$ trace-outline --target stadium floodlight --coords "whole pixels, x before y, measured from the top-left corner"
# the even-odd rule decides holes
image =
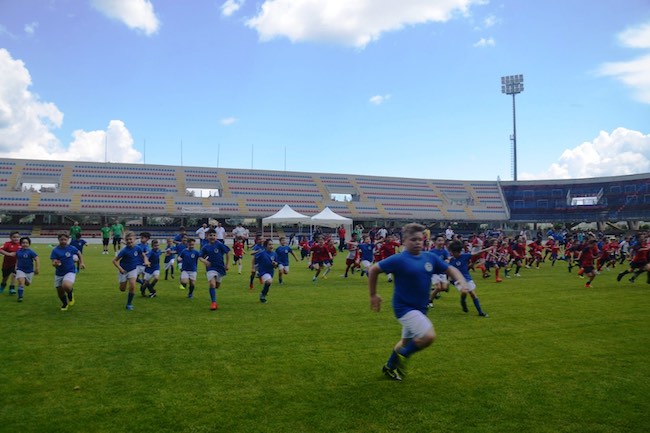
[[[515,95],[524,91],[524,79],[522,74],[517,75],[505,76],[501,77],[501,90],[503,94],[512,95],[513,119],[513,133],[511,137],[513,149],[513,180],[517,181],[517,153],[516,130],[516,118]]]

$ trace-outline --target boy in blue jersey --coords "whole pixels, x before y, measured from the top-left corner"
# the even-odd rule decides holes
[[[192,300],[196,281],[198,262],[200,255],[200,253],[194,249],[195,241],[194,239],[188,238],[186,241],[186,248],[181,251],[178,255],[178,260],[181,266],[181,274],[180,279],[181,287],[185,289],[189,287],[188,298]]]
[[[451,254],[450,263],[460,271],[467,283],[461,286],[460,286],[457,281],[453,281],[461,294],[460,302],[463,311],[467,313],[468,311],[466,300],[468,293],[469,293],[478,312],[479,316],[484,317],[489,317],[482,309],[478,298],[475,292],[476,286],[469,272],[469,264],[472,258],[492,249],[492,247],[479,250],[473,253],[462,253],[463,247],[461,241],[452,241],[449,246],[449,250]]]
[[[406,362],[411,355],[431,345],[436,337],[432,322],[426,317],[432,274],[444,272],[450,277],[458,281],[459,285],[466,288],[465,278],[458,270],[442,261],[438,256],[422,251],[424,238],[424,226],[413,223],[403,227],[403,251],[379,262],[370,268],[368,278],[371,310],[380,312],[382,299],[377,293],[377,281],[380,273],[392,273],[394,277],[394,291],[392,304],[395,316],[402,325],[402,337],[395,346],[387,362],[382,369],[383,373],[391,379],[401,381],[406,373]]]
[[[165,280],[168,280],[169,273],[171,272],[171,278],[174,279],[174,268],[176,253],[176,246],[174,243],[172,237],[167,240],[167,245],[165,249],[164,265],[165,275]]]
[[[75,255],[79,263],[79,269],[85,269],[82,255],[77,248],[68,245],[69,235],[64,233],[58,236],[59,244],[53,248],[50,257],[52,264],[55,268],[55,287],[60,300],[62,301],[61,311],[67,311],[69,307],[74,305],[75,301],[73,293],[73,287],[76,276]]]
[[[73,239],[71,239],[70,244],[72,246],[78,249],[80,253],[84,254],[83,253],[83,249],[87,242],[86,240],[82,239],[81,234],[82,233],[76,233]],[[80,269],[79,266],[79,261],[76,262],[77,267],[77,271],[78,273]]]
[[[159,247],[159,241],[154,239],[151,244],[151,250],[146,255],[149,261],[149,266],[145,266],[143,277],[143,283],[140,288],[142,296],[146,296],[146,290],[149,290],[149,297],[153,298],[157,296],[155,286],[159,280],[160,274],[160,258],[162,251]]]
[[[439,293],[443,291],[448,292],[449,290],[449,282],[445,273],[441,273],[432,275],[432,285],[433,289],[430,296],[428,307],[433,308],[433,299],[439,299],[440,295]],[[445,262],[449,263],[450,253],[445,247],[446,240],[444,235],[440,234],[435,237],[434,246],[430,251],[431,253],[436,255],[441,258]]]
[[[215,229],[211,228],[206,231],[207,244],[202,247],[199,259],[206,267],[206,275],[209,285],[209,290],[211,301],[211,305],[210,309],[214,311],[218,309],[218,305],[216,301],[216,291],[220,286],[223,278],[229,268],[230,258],[230,248],[222,242],[217,242],[217,234]]]
[[[374,255],[375,244],[371,242],[370,236],[365,233],[362,237],[362,242],[358,244],[358,249],[360,253],[361,276],[368,275],[369,270],[373,263]]]
[[[126,246],[122,248],[112,262],[119,272],[118,280],[119,284],[119,290],[123,292],[128,288],[126,310],[133,310],[133,300],[135,293],[136,281],[138,273],[138,266],[141,259],[146,265],[150,265],[148,260],[139,246],[135,244],[135,234],[132,232],[126,232],[125,239]]]
[[[140,235],[140,242],[138,245],[142,251],[143,255],[139,257],[138,262],[137,273],[137,277],[136,282],[142,285],[144,284],[144,275],[146,267],[144,261],[144,256],[148,256],[150,249],[148,243],[152,235],[148,232],[142,232]],[[141,289],[142,292],[142,286]]]
[[[288,246],[285,237],[281,237],[279,240],[281,245],[275,250],[278,264],[278,276],[279,284],[283,284],[283,275],[289,274],[289,254],[293,256],[294,260],[297,261],[297,257],[290,246]]]
[[[31,244],[31,239],[28,237],[21,237],[20,242],[21,248],[16,253],[16,278],[18,293],[17,302],[23,302],[24,287],[30,285],[34,275],[38,275],[40,270],[40,263],[37,253],[30,248]]]
[[[253,284],[255,277],[259,275],[256,262],[256,255],[264,250],[263,243],[263,239],[262,235],[258,234],[255,237],[253,248],[252,246],[251,251],[251,271],[249,283],[249,290],[253,290]]]
[[[266,239],[263,244],[263,249],[258,252],[255,257],[255,260],[259,274],[263,284],[263,289],[260,294],[259,298],[261,303],[266,303],[267,301],[266,297],[268,293],[273,280],[274,268],[278,267],[277,257],[275,252],[273,250],[273,239]]]

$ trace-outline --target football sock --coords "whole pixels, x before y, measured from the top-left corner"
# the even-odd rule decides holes
[[[481,306],[478,298],[474,298],[473,301],[474,304],[477,310],[480,315],[483,315],[484,313],[481,308]]]
[[[63,306],[66,306],[68,304],[68,300],[66,295],[67,294],[63,293],[59,295],[59,298],[62,302]]]
[[[398,352],[405,357],[409,357],[416,352],[422,349],[416,345],[414,340],[412,338],[407,344],[399,349]]]
[[[216,289],[214,288],[209,288],[210,297],[212,302],[216,302]]]
[[[280,274],[278,278],[280,284],[284,283],[283,282],[283,279]]]
[[[68,300],[72,300],[73,298],[73,288],[71,288],[69,292],[68,291],[67,296]]]
[[[386,364],[388,368],[392,370],[396,368],[398,360],[397,352],[396,352],[393,350]]]
[[[18,297],[21,298],[23,297],[24,291],[24,287],[22,286],[18,286]]]
[[[262,291],[262,295],[265,296],[268,294],[270,287],[271,283],[267,283],[269,282],[265,283]]]
[[[254,273],[251,273],[250,280],[250,285],[252,286],[254,281],[255,275]]]
[[[15,286],[13,284],[9,286],[10,292],[14,291],[15,290]]]
[[[127,298],[127,305],[131,305],[134,297],[134,293],[130,292],[129,291]]]
[[[189,284],[189,295],[192,295],[195,287],[193,283],[191,281]]]

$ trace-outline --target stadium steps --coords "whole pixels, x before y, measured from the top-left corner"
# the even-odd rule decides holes
[[[314,175],[313,180],[316,185],[318,189],[321,193],[323,197],[323,201],[330,201],[331,199],[330,193],[319,177],[315,176]]]
[[[42,227],[40,226],[33,226],[31,232],[31,237],[40,237],[42,232]]]
[[[72,197],[70,204],[70,212],[77,213],[81,212],[81,194],[73,194]]]
[[[31,211],[38,211],[40,204],[40,197],[41,197],[40,193],[31,193],[30,195],[30,199],[28,205],[28,210]]]
[[[248,212],[246,199],[244,198],[238,198],[237,201],[239,208],[241,214],[247,214]]]
[[[186,185],[185,174],[183,170],[177,168],[176,171],[176,183],[178,194],[179,195],[184,196],[186,192]]]
[[[59,185],[59,191],[62,193],[66,193],[70,192],[70,188],[72,173],[72,166],[70,165],[66,165],[63,169],[60,182]]]
[[[223,197],[231,197],[230,187],[227,176],[221,171],[219,171],[217,175],[221,185],[222,189],[220,192],[220,196]]]

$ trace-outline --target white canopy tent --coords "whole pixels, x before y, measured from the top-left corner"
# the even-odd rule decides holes
[[[344,225],[347,233],[350,233],[353,220],[349,218],[339,215],[334,212],[328,207],[327,207],[317,214],[311,217],[311,221],[312,227],[314,226],[337,227],[341,225]],[[345,242],[347,239],[339,239],[339,242]]]
[[[290,206],[285,204],[284,207],[274,214],[268,217],[262,218],[263,225],[271,224],[271,238],[273,233],[273,224],[291,224],[308,223],[312,220],[310,217],[295,211]]]

